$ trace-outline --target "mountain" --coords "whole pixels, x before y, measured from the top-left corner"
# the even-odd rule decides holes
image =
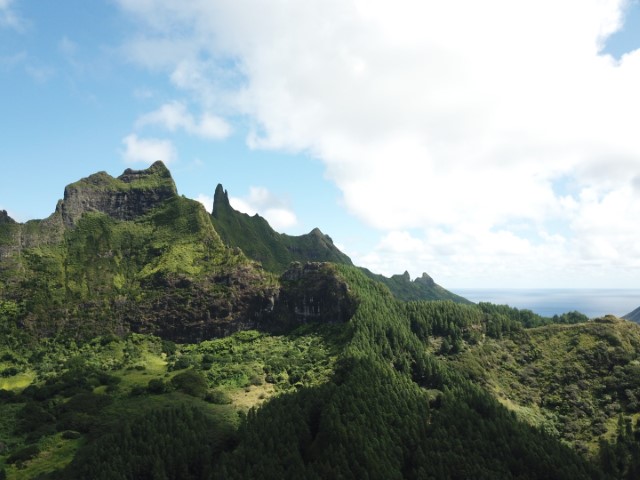
[[[640,307],[638,307],[631,312],[623,316],[622,318],[636,323],[640,323]]]
[[[277,279],[260,269],[241,252],[226,247],[213,227],[209,216],[199,203],[179,196],[170,173],[160,161],[145,170],[137,171],[128,169],[116,179],[102,171],[67,186],[53,214],[46,219],[19,224],[3,213],[0,217],[0,298],[18,304],[22,311],[20,322],[26,329],[40,336],[64,331],[79,336],[92,336],[106,332],[125,333],[129,331],[158,334],[174,340],[191,341],[224,335],[256,325],[262,313],[271,309],[277,292]]]
[[[434,300],[449,300],[458,303],[469,304],[473,303],[468,300],[445,289],[439,285],[425,272],[421,276],[416,278],[412,281],[407,271],[400,275],[393,275],[389,277],[373,273],[366,268],[362,268],[363,273],[372,279],[386,285],[396,298],[405,301]]]
[[[328,235],[323,234],[318,228],[313,229],[310,233],[298,236],[291,236],[274,231],[265,219],[258,215],[251,216],[237,211],[230,205],[228,193],[219,183],[215,190],[212,214],[213,223],[216,230],[227,245],[240,248],[246,255],[262,264],[265,269],[279,274],[285,271],[291,262],[297,261],[302,262],[308,261],[329,262],[352,265],[350,258],[339,250]]]
[[[266,270],[279,274],[285,271],[291,262],[330,262],[347,265],[353,265],[351,259],[337,248],[330,237],[324,234],[316,227],[310,233],[298,236],[291,236],[276,232],[265,219],[257,214],[250,216],[234,209],[230,204],[227,191],[219,183],[215,190],[212,217],[216,230],[227,245],[240,248],[247,256],[261,263]],[[427,273],[411,282],[408,272],[390,277],[372,273],[369,269],[362,268],[363,273],[372,279],[386,285],[396,297],[404,301],[421,300],[450,300],[463,303],[472,303],[467,300],[437,285]]]

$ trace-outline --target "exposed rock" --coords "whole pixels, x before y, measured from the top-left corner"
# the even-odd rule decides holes
[[[423,272],[422,276],[415,279],[414,282],[416,283],[425,285],[429,287],[433,287],[436,285],[435,282],[432,277],[431,277],[425,272]]]
[[[0,224],[16,224],[17,222],[11,218],[6,210],[0,210]]]
[[[169,171],[159,160],[146,170],[137,170],[127,169],[119,178],[113,178],[105,172],[99,172],[72,184],[65,188],[64,199],[59,206],[65,226],[70,227],[76,224],[83,214],[87,212],[102,212],[117,220],[132,220],[147,213],[164,201],[177,195],[177,190]]]
[[[331,323],[346,322],[353,314],[357,305],[355,298],[351,295],[347,284],[338,274],[334,266],[328,263],[311,262],[303,264],[295,261],[281,277],[282,286],[274,310],[274,317],[280,325],[287,326],[314,321]]]
[[[214,201],[212,207],[212,214],[215,216],[219,211],[219,210],[224,208],[227,209],[231,208],[229,200],[227,191],[223,187],[221,184],[218,184],[215,190],[214,197]]]

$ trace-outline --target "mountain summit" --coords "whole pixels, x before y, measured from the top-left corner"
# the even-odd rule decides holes
[[[157,161],[147,169],[143,170],[126,169],[123,174],[115,179],[105,172],[99,172],[72,184],[67,186],[64,193],[64,200],[58,205],[65,225],[70,226],[75,225],[85,212],[99,212],[104,213],[116,220],[133,220],[145,214],[163,202],[177,196],[177,189],[169,171],[162,161]]]
[[[210,217],[200,203],[180,196],[169,171],[161,161],[144,170],[126,170],[117,179],[101,171],[67,186],[53,214],[45,220],[33,220],[23,224],[14,222],[4,213],[0,217],[0,301],[9,300],[21,306],[23,313],[19,320],[25,328],[38,336],[69,332],[81,337],[107,333],[125,333],[129,331],[154,334],[178,341],[192,341],[227,335],[237,330],[256,326],[262,313],[271,309],[278,290],[273,278],[259,268],[239,250],[226,248],[213,226]]]

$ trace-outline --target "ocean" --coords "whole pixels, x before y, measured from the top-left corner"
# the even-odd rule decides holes
[[[636,289],[457,289],[453,292],[462,296],[475,303],[484,301],[496,304],[504,304],[521,309],[528,309],[540,315],[549,317],[571,311],[578,311],[586,315],[590,318],[595,318],[608,314],[612,314],[620,317],[629,313],[640,306],[640,290]]]

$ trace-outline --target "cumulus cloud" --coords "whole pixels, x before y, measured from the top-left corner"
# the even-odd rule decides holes
[[[182,129],[189,134],[209,139],[222,139],[228,137],[231,132],[231,127],[224,119],[206,112],[197,121],[193,115],[189,113],[185,105],[176,101],[174,101],[163,105],[158,109],[142,116],[137,120],[136,124],[139,128],[148,125],[158,125],[172,132]]]
[[[197,201],[201,203],[205,208],[207,212],[211,213],[214,199],[213,197],[205,194],[200,194],[194,199]]]
[[[258,214],[265,218],[274,229],[278,231],[282,231],[294,226],[297,224],[297,218],[295,214],[289,207],[286,201],[278,197],[264,187],[250,187],[249,195],[245,197],[230,197],[229,200],[232,207],[238,211],[245,213],[251,216]],[[210,195],[200,194],[195,199],[203,204],[209,213],[211,212],[214,199]]]
[[[230,197],[229,200],[232,207],[241,212],[251,215],[259,214],[264,217],[275,230],[282,231],[294,226],[297,224],[297,218],[295,214],[289,207],[286,201],[276,196],[267,189],[263,187],[250,187],[249,195],[245,197]]]
[[[149,165],[161,159],[164,163],[168,164],[174,161],[177,155],[173,144],[168,140],[153,138],[140,138],[135,134],[131,134],[123,138],[122,143],[126,146],[122,154],[124,161],[129,164],[143,163]]]
[[[640,49],[616,59],[602,53],[607,38],[623,26],[626,0],[583,0],[514,2],[506,0],[461,0],[453,2],[328,0],[305,2],[198,2],[118,0],[124,10],[139,20],[140,32],[128,45],[140,57],[155,58],[154,67],[165,69],[176,88],[197,95],[207,104],[219,102],[248,118],[253,128],[248,140],[252,147],[306,152],[324,161],[328,177],[341,189],[348,211],[385,234],[376,251],[361,255],[373,267],[394,241],[398,243],[396,272],[423,261],[424,268],[460,281],[466,268],[479,278],[500,278],[502,266],[514,276],[525,270],[532,276],[568,272],[585,276],[607,270],[608,279],[633,278],[619,275],[619,265],[637,265],[638,252],[631,239],[637,235],[637,180],[640,176],[640,144],[637,140],[637,113],[640,109]],[[162,46],[175,40],[180,52],[162,55]],[[570,192],[558,191],[558,179],[573,186]],[[412,242],[402,235],[406,231],[419,231]]]

